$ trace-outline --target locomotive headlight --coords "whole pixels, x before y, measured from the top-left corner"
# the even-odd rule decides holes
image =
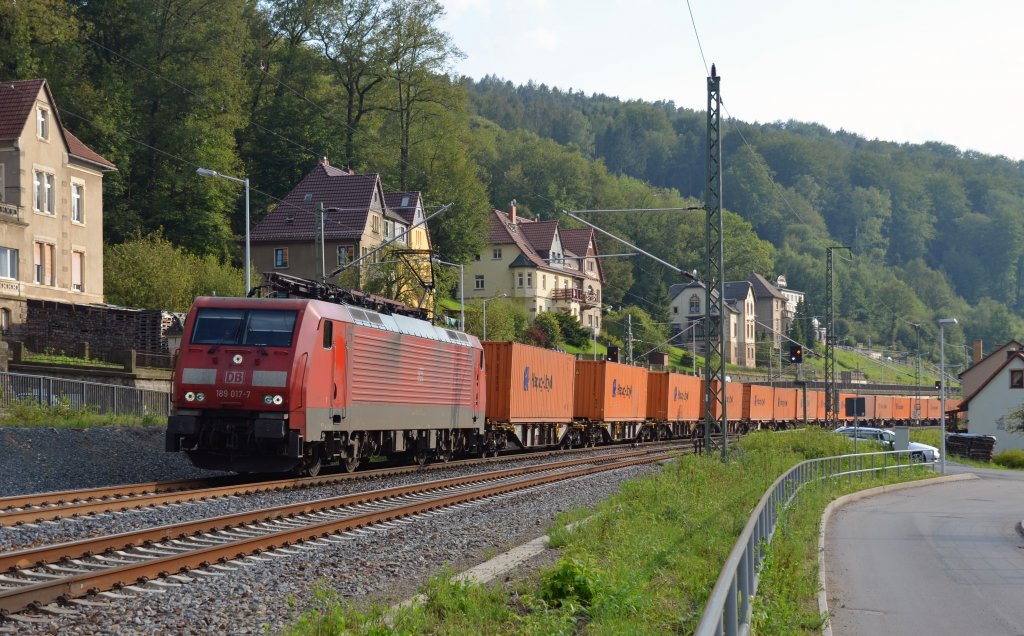
[[[273,396],[268,394],[264,396],[264,403],[268,405],[272,404],[273,402]]]
[[[195,399],[196,401],[201,402],[205,400],[205,396],[203,392],[199,392],[195,394]]]
[[[283,397],[280,395],[274,395],[273,398],[273,404],[276,405],[281,405],[283,402]]]
[[[194,401],[196,396],[193,392],[190,391],[185,393],[184,398],[187,402],[191,402]]]
[[[243,360],[243,356],[241,354],[237,354],[233,356],[232,361],[235,364],[241,364]]]

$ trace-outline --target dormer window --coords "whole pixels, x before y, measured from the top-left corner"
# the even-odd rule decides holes
[[[49,140],[49,111],[41,107],[37,108],[37,135],[40,139]]]

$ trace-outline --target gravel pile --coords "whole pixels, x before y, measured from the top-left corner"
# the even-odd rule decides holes
[[[51,625],[18,626],[21,634],[210,634],[261,634],[278,632],[304,610],[314,606],[313,591],[319,584],[346,598],[397,601],[410,597],[424,581],[448,564],[457,572],[482,562],[490,556],[543,534],[558,512],[595,504],[613,493],[623,481],[658,471],[658,466],[641,466],[574,480],[571,484],[555,484],[460,508],[392,528],[344,535],[343,541],[286,558],[237,564],[238,570],[213,579],[203,578],[159,594],[114,601],[110,608],[84,610],[80,616],[55,619]]]
[[[200,478],[223,473],[194,469],[181,453],[164,453],[164,427],[118,427],[112,426],[79,430],[63,428],[26,428],[0,427],[0,497],[22,494],[134,483]]]

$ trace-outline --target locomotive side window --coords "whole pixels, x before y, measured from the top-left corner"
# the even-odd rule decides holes
[[[192,344],[271,346],[278,347],[290,347],[297,315],[295,311],[204,308],[198,310],[191,340]]]
[[[323,323],[323,349],[329,349],[333,347],[333,322],[329,320],[325,320]]]

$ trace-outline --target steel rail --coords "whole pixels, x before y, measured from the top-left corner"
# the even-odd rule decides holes
[[[4,527],[158,506],[279,490],[317,487],[347,480],[399,475],[481,463],[491,463],[512,457],[507,455],[498,458],[470,459],[419,466],[400,466],[350,473],[340,473],[311,477],[278,479],[267,481],[248,481],[236,476],[224,476],[201,480],[185,480],[147,483],[23,495],[0,498],[0,527]],[[594,452],[593,447],[567,450],[553,450],[529,455],[538,458],[557,456],[567,453]],[[667,439],[646,444],[664,444]],[[211,485],[219,482],[225,485]]]
[[[426,492],[474,483],[599,462],[620,460],[646,455],[648,451],[632,451],[604,457],[572,459],[550,464],[513,468],[487,473],[351,494],[310,502],[303,502],[175,524],[58,544],[0,553],[0,573],[87,555],[101,553],[221,530],[239,525],[292,517],[329,508],[379,501],[386,498]]]
[[[344,518],[318,522],[299,528],[291,528],[256,537],[241,537],[231,543],[200,548],[192,551],[160,557],[145,561],[120,565],[111,569],[72,575],[0,592],[0,611],[15,612],[60,601],[64,602],[102,590],[113,589],[178,572],[185,573],[192,569],[281,548],[351,530],[375,523],[411,516],[419,513],[560,481],[640,464],[662,461],[678,455],[674,453],[645,453],[613,462],[551,474],[554,465],[564,467],[565,462],[543,467],[548,474],[534,476],[510,483],[484,485],[459,494],[443,494],[430,500],[401,504],[390,509],[361,513]],[[595,462],[584,460],[573,460],[574,464]],[[494,476],[517,471],[498,471]]]

